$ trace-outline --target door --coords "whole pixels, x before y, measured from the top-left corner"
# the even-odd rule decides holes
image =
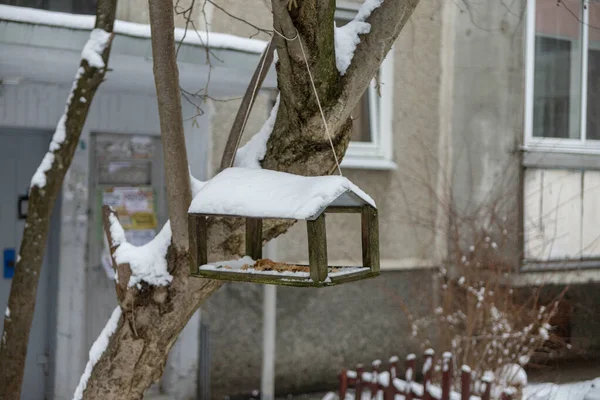
[[[2,273],[0,277],[0,310],[6,310],[11,282],[11,265],[18,253],[24,227],[27,208],[27,196],[31,178],[47,150],[52,135],[48,132],[6,128],[0,128],[0,196],[0,249],[3,257]],[[55,263],[49,262],[57,252],[56,246],[48,246],[46,252],[39,280],[34,318],[30,333],[24,380],[20,399],[45,399],[49,382],[50,352],[50,338],[54,334],[49,328],[50,323],[54,323],[53,312],[54,296],[50,294],[51,277],[55,275]],[[51,242],[55,242],[58,234],[55,221],[59,219],[54,215],[50,230]],[[3,325],[3,318],[0,318],[0,329]]]

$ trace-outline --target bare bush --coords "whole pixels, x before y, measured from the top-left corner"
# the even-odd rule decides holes
[[[527,379],[522,367],[526,366],[534,354],[542,349],[553,352],[561,347],[561,339],[553,333],[553,328],[550,323],[558,308],[566,289],[550,301],[543,304],[540,299],[542,287],[521,289],[514,287],[510,274],[515,271],[520,255],[517,251],[519,241],[510,235],[519,229],[510,225],[516,218],[510,218],[510,209],[502,199],[491,202],[488,197],[486,205],[472,208],[468,215],[461,215],[456,209],[448,207],[446,211],[450,213],[449,224],[446,228],[450,246],[450,255],[438,272],[439,280],[438,306],[431,315],[415,316],[405,304],[402,308],[408,316],[412,327],[412,333],[424,349],[430,347],[452,352],[455,365],[455,381],[458,381],[462,365],[471,366],[474,385],[493,376],[498,390],[515,390],[517,395]]]

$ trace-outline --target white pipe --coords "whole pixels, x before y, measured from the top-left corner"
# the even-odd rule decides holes
[[[261,400],[274,400],[275,396],[275,353],[276,331],[276,285],[264,285],[263,318],[263,353],[261,383]],[[276,260],[276,245],[273,240],[264,246],[264,257]]]

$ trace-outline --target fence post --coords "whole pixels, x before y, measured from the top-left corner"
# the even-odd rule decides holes
[[[347,392],[348,386],[348,382],[347,373],[346,369],[343,369],[340,375],[339,398],[340,400],[344,400]]]
[[[372,399],[376,398],[379,391],[379,375],[381,362],[380,360],[376,360],[372,362],[372,370],[371,381],[369,385],[369,389],[371,393],[371,397]]]
[[[482,395],[481,396],[481,400],[490,400],[491,396],[491,386],[493,379],[491,375],[485,372],[481,380],[484,386]]]
[[[505,390],[502,394],[501,396],[501,400],[512,400],[512,393]]]
[[[442,356],[442,391],[441,400],[450,400],[450,396],[452,379],[452,354],[449,352],[444,352]]]
[[[398,369],[398,364],[399,358],[396,356],[392,356],[389,360],[389,369],[388,367],[389,375],[389,381],[388,385],[384,390],[384,400],[394,400],[397,393],[397,391],[394,384],[394,379],[398,378],[397,377]]]
[[[414,400],[412,389],[412,384],[414,377],[416,366],[416,356],[413,354],[409,354],[406,359],[406,375],[405,373],[406,387],[405,400]]]
[[[398,366],[399,358],[396,356],[392,356],[389,360],[389,367],[390,377],[396,378],[398,375]]]
[[[470,396],[471,370],[467,365],[463,365],[461,369],[461,400],[469,400]]]
[[[424,362],[422,372],[424,377],[423,388],[423,400],[431,400],[432,398],[429,392],[429,387],[431,383],[433,366],[434,360],[434,349],[427,349],[425,352]]]
[[[362,399],[363,383],[363,379],[362,381],[364,369],[362,364],[358,364],[360,365],[357,365],[357,375],[355,387],[355,399],[360,400]]]

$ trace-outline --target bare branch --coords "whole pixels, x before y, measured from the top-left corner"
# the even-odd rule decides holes
[[[168,177],[166,184],[167,190],[167,199],[172,232],[172,244],[177,252],[186,253],[188,248],[187,209],[191,201],[191,191],[189,177],[187,173],[188,165],[181,109],[181,94],[179,88],[179,75],[176,59],[174,32],[174,19],[172,2],[167,0],[150,0],[149,4],[154,75],[157,94],[158,106],[164,157],[165,172]]]

